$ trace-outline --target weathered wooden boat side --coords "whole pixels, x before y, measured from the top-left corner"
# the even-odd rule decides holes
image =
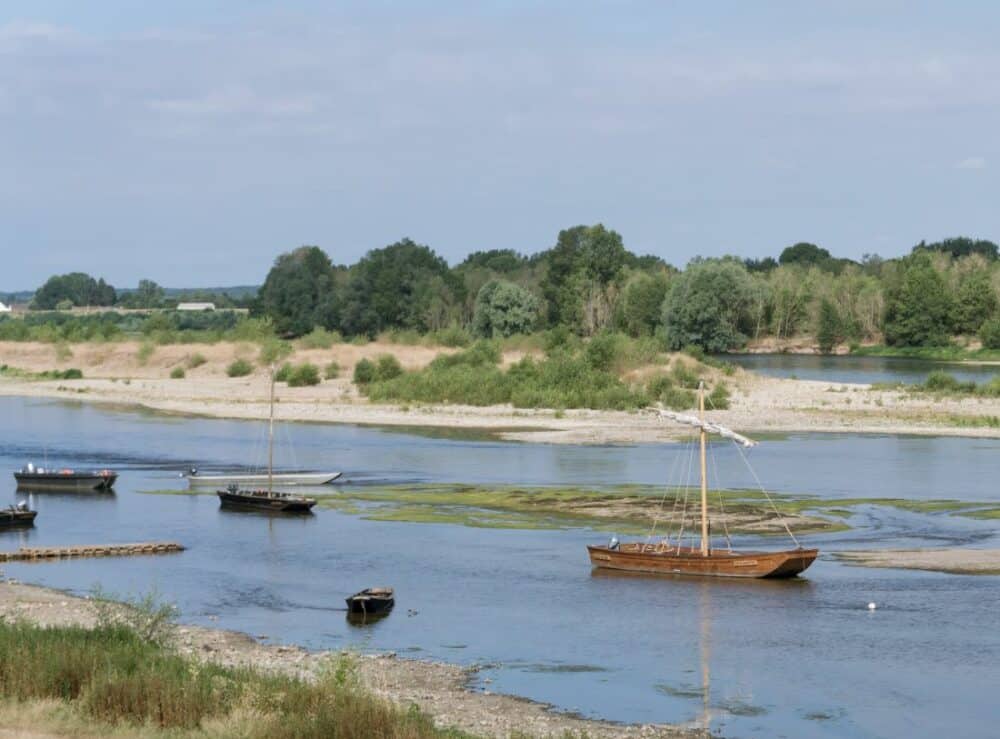
[[[726,551],[712,551],[706,557],[698,547],[679,547],[657,544],[628,543],[613,548],[608,546],[587,546],[592,565],[602,568],[656,574],[735,577],[740,578],[788,578],[795,577],[809,567],[818,555],[818,549],[797,549],[771,552],[759,551],[730,552]]]
[[[11,506],[4,509],[0,509],[0,529],[33,526],[38,511],[29,510],[25,507],[19,507]]]
[[[316,499],[267,490],[257,490],[230,489],[226,490],[218,490],[217,494],[223,507],[243,510],[264,511],[283,513],[309,513],[317,503]]]
[[[243,485],[265,485],[270,484],[278,486],[308,486],[328,484],[339,478],[342,472],[326,472],[324,473],[275,473],[270,476],[266,473],[260,474],[234,474],[202,475],[197,473],[187,475],[188,484],[193,487],[216,487],[220,485],[238,484]]]
[[[346,598],[349,615],[370,616],[387,614],[394,606],[394,592],[392,588],[369,588]]]
[[[15,472],[14,476],[19,489],[62,491],[81,491],[110,490],[113,486],[118,477],[117,473],[107,470],[96,472],[77,472],[70,470],[35,472],[21,471]]]

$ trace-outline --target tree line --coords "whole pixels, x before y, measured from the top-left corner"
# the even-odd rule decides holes
[[[587,338],[613,330],[635,336],[657,336],[672,350],[694,345],[710,352],[725,352],[764,338],[813,337],[824,352],[843,342],[883,343],[900,347],[945,346],[955,335],[980,336],[987,347],[1000,349],[1000,273],[996,243],[962,237],[915,245],[907,255],[891,259],[866,254],[860,261],[836,257],[815,244],[803,242],[784,248],[776,258],[695,258],[681,271],[655,256],[640,256],[627,249],[620,234],[599,224],[562,229],[551,248],[528,256],[508,248],[474,252],[452,267],[430,247],[407,239],[370,251],[352,266],[338,265],[319,246],[303,246],[278,256],[255,297],[205,296],[220,305],[247,304],[254,316],[269,319],[278,335],[293,339],[319,328],[351,337],[400,330],[424,333],[451,330],[489,338],[556,329]],[[52,277],[35,295],[33,307],[52,308],[62,305],[113,305],[141,308],[169,307],[170,301],[156,283],[144,279],[137,289],[119,294],[102,280],[77,273]]]

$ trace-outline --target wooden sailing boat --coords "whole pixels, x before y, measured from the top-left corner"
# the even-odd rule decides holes
[[[755,446],[755,442],[731,430],[704,420],[704,383],[699,386],[699,417],[662,411],[661,415],[699,429],[700,443],[701,503],[701,532],[700,547],[682,546],[680,539],[672,543],[669,538],[657,543],[647,542],[618,543],[615,539],[607,546],[587,546],[592,565],[601,568],[647,573],[749,578],[788,578],[795,577],[809,567],[818,555],[818,549],[805,549],[798,545],[795,549],[779,551],[753,551],[735,552],[730,549],[716,550],[711,548],[709,529],[706,452],[707,434],[711,432],[730,439],[744,447]]]
[[[216,490],[222,507],[249,510],[259,510],[286,513],[309,513],[317,503],[316,499],[288,493],[274,491],[273,487],[274,481],[273,462],[275,378],[275,371],[272,365],[270,381],[270,401],[268,439],[268,460],[267,489],[244,489],[235,484],[231,484],[225,490]]]

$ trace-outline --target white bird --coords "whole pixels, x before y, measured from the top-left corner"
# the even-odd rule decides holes
[[[876,606],[877,607],[875,602],[869,602],[867,606],[868,610],[872,611],[876,610]]]

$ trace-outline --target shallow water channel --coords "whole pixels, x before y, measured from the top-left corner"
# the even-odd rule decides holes
[[[794,377],[798,379],[845,383],[889,383],[900,382],[910,384],[922,383],[933,370],[945,371],[962,381],[981,383],[989,382],[1000,369],[999,365],[932,361],[899,357],[806,355],[802,354],[731,354],[718,357],[760,374],[777,377]]]
[[[524,696],[589,716],[629,722],[708,722],[724,736],[995,736],[996,686],[1000,680],[1000,578],[852,568],[824,556],[797,582],[731,582],[593,574],[583,546],[608,537],[587,529],[521,530],[377,521],[324,509],[302,520],[220,511],[215,496],[146,495],[142,490],[185,489],[177,473],[188,466],[237,469],[264,459],[261,423],[175,417],[44,400],[0,398],[0,506],[17,500],[11,472],[28,461],[50,466],[113,466],[123,473],[113,495],[32,494],[39,521],[30,531],[0,533],[0,547],[174,539],[190,547],[179,555],[4,565],[8,576],[84,594],[96,584],[115,594],[141,594],[153,588],[178,603],[184,620],[316,648],[390,650],[405,656],[481,665],[477,687]],[[282,466],[343,470],[346,483],[441,482],[608,485],[663,482],[680,445],[595,447],[524,444],[347,426],[282,424],[278,455]],[[810,434],[767,440],[751,453],[755,469],[770,489],[835,497],[901,497],[998,501],[1000,440]],[[850,520],[852,531],[806,538],[824,550],[897,546],[998,545],[995,522],[861,505]],[[366,586],[395,586],[398,608],[374,626],[354,627],[345,620],[343,597]],[[715,451],[723,483],[733,488],[753,484],[733,451],[720,445]]]

